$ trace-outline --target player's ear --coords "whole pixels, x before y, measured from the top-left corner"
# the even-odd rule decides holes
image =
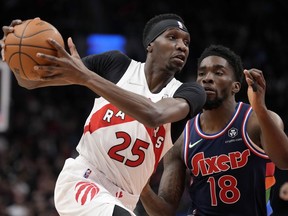
[[[234,82],[232,86],[232,92],[235,94],[239,92],[241,88],[241,83],[239,82]]]
[[[148,53],[149,52],[152,52],[152,48],[151,44],[149,44],[146,49]]]

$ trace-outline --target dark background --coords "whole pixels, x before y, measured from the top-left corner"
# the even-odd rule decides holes
[[[288,33],[288,3],[284,0],[235,0],[169,1],[101,0],[33,0],[29,1],[11,0],[1,0],[0,5],[0,26],[9,25],[12,20],[17,18],[23,20],[38,17],[53,24],[61,33],[65,40],[71,35],[81,56],[85,56],[86,46],[85,39],[91,33],[105,33],[122,34],[128,39],[126,50],[128,55],[136,60],[145,61],[145,53],[142,43],[142,31],[146,21],[155,15],[168,12],[179,14],[183,17],[191,35],[191,44],[189,60],[182,74],[178,75],[179,79],[183,81],[195,79],[196,71],[196,61],[203,49],[211,44],[222,44],[229,47],[242,57],[245,68],[257,68],[263,71],[267,82],[266,104],[268,108],[278,113],[287,126],[288,117],[286,107],[288,100],[288,76],[286,71],[288,66]],[[27,90],[18,86],[13,76],[12,81],[9,130],[0,134],[0,215],[16,215],[11,213],[4,213],[20,208],[21,216],[32,215],[50,216],[57,215],[53,202],[53,190],[57,176],[63,165],[65,159],[75,154],[75,148],[80,138],[85,121],[93,104],[93,93],[89,90],[78,86],[52,87],[34,90]],[[243,83],[242,89],[237,98],[247,102],[246,95],[246,85]],[[158,171],[154,176],[152,183],[156,190],[161,171],[161,165]],[[183,203],[179,210],[179,216],[189,199],[185,193],[183,197]],[[139,215],[145,215],[140,204],[138,208]]]

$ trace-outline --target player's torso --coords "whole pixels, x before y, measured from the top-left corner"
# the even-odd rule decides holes
[[[202,215],[261,215],[265,209],[265,169],[267,160],[267,156],[263,153],[258,153],[252,149],[248,136],[244,133],[247,121],[248,114],[248,104],[239,103],[231,120],[222,131],[214,134],[206,134],[202,132],[199,123],[199,115],[188,123],[185,132],[185,138],[184,159],[187,166],[191,171],[193,182],[190,188],[190,193],[192,201],[191,213]]]
[[[95,99],[94,106],[86,122],[83,136],[77,148],[78,152],[92,163],[96,168],[105,173],[109,179],[118,180],[114,183],[131,193],[140,193],[143,187],[146,183],[148,179],[153,172],[162,156],[172,147],[170,132],[170,123],[157,128],[148,128],[131,117],[127,115],[111,104],[103,98]],[[120,87],[146,97],[150,99],[154,102],[158,101],[164,97],[172,97],[174,93],[181,83],[173,79],[171,83],[158,94],[152,94],[148,89],[144,72],[144,64],[138,62],[132,61],[126,72],[117,84]]]

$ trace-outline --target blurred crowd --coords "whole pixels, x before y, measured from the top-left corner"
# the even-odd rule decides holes
[[[167,1],[97,0],[78,1],[74,0],[35,0],[31,1],[9,0],[1,3],[0,11],[1,17],[0,22],[1,26],[10,24],[13,19],[26,19],[39,17],[53,24],[62,34],[64,39],[71,35],[81,56],[84,56],[87,48],[85,39],[89,33],[114,33],[126,35],[127,40],[126,52],[131,57],[140,60],[145,60],[145,51],[142,45],[142,31],[146,21],[156,14],[170,12],[177,13],[183,17],[191,35],[191,46],[189,60],[182,74],[177,75],[180,80],[194,80],[196,73],[196,61],[202,50],[210,44],[222,44],[231,48],[243,58],[245,68],[257,68],[263,71],[267,81],[267,90],[266,99],[268,108],[278,113],[288,126],[288,115],[286,109],[288,101],[288,74],[286,70],[288,66],[288,2],[281,0],[270,1],[266,0],[224,0],[216,1],[210,0],[196,1]],[[52,216],[57,215],[53,201],[53,192],[56,179],[65,159],[76,154],[75,148],[82,134],[84,123],[93,105],[93,93],[89,90],[78,86],[52,87],[34,90],[26,90],[18,86],[13,76],[12,81],[9,127],[7,131],[0,134],[0,216]],[[157,191],[157,183],[161,174],[161,164],[152,179],[152,185]],[[246,100],[246,91],[245,83],[237,99]],[[140,215],[146,215],[140,203],[137,209]],[[184,193],[183,200],[183,209],[188,198]]]

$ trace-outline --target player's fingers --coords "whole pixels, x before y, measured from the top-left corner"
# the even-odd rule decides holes
[[[2,39],[0,40],[1,48],[1,57],[4,62],[5,60],[4,50],[5,48],[5,41],[8,34],[14,31],[14,28],[9,26],[3,26],[2,29],[4,34]]]
[[[248,70],[248,71],[252,73],[253,72],[258,73],[262,73],[262,71],[256,68],[252,68]]]
[[[248,85],[252,85],[254,82],[254,81],[253,77],[249,70],[245,69],[244,72],[244,76],[245,74],[246,81]]]
[[[2,30],[4,34],[3,38],[6,38],[7,34],[8,34],[14,31],[14,27],[8,26],[4,26],[3,25]]]
[[[51,38],[48,39],[48,40],[51,45],[55,48],[56,48],[58,54],[56,55],[60,58],[72,59],[71,58],[71,57],[70,53],[67,52],[64,46],[60,45],[57,41]]]
[[[65,48],[60,45],[56,40],[52,38],[48,38],[48,42],[54,47],[56,48],[58,52],[60,52],[64,54],[66,54],[66,52]]]
[[[14,31],[14,26],[17,25],[21,24],[22,22],[21,20],[17,19],[18,20],[13,20],[9,26],[4,26],[3,25],[2,30],[4,34],[4,35],[2,39],[3,43],[4,42],[6,37],[8,33],[10,33]]]
[[[1,50],[1,57],[3,61],[5,61],[4,52],[5,46],[4,39],[2,39],[0,40]]]
[[[261,88],[265,88],[266,84],[266,82],[264,78],[263,72],[261,70],[255,69],[251,69],[250,73],[252,74],[254,80],[261,86],[263,87]]]
[[[247,80],[247,76],[248,77],[253,80],[254,84],[260,85],[264,90],[266,86],[266,82],[262,71],[258,69],[252,68],[253,69],[245,70],[244,71],[246,72],[244,72]]]
[[[55,77],[59,76],[58,69],[59,68],[52,65],[46,66],[39,65],[35,65],[33,69],[36,71],[39,76],[39,78],[44,79],[50,77]]]
[[[5,46],[5,42],[4,44],[5,39],[5,35],[0,41],[1,49],[1,57],[4,62],[5,60],[4,52]]]
[[[71,37],[69,37],[68,40],[68,45],[71,55],[75,57],[80,59],[80,57],[75,45]]]
[[[256,80],[262,79],[263,80],[264,79],[263,72],[262,71],[258,69],[253,68],[248,70],[251,75],[255,81]]]
[[[1,51],[1,55],[2,61],[5,61],[4,48],[2,48]],[[2,46],[2,45],[1,44],[1,46]]]
[[[256,92],[257,92],[258,87],[257,83],[250,72],[250,71],[245,69],[244,72],[246,79],[247,84],[252,87],[253,91]]]
[[[15,27],[13,26],[18,25],[22,23],[22,20],[19,19],[15,19],[14,21],[13,19],[10,25],[10,27]]]
[[[61,63],[62,63],[61,58],[59,58],[55,56],[48,55],[43,53],[38,53],[35,55],[39,58],[41,58],[41,59],[46,61],[47,62],[41,65],[50,64],[57,65]],[[37,65],[37,66],[34,67],[35,70],[42,69],[44,68],[42,67],[41,67]]]

